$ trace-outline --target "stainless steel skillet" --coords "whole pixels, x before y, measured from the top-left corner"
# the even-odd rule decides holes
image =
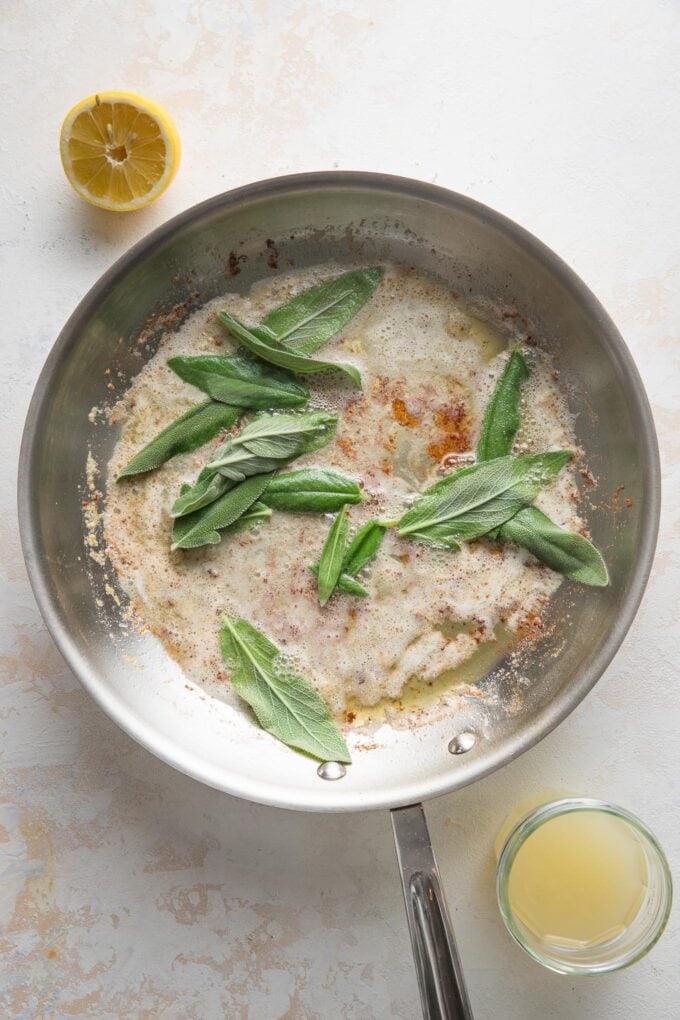
[[[593,294],[551,251],[517,225],[478,203],[437,187],[395,177],[358,172],[301,175],[262,182],[216,197],[181,214],[136,245],[107,272],[80,304],[62,331],[39,378],[26,422],[19,473],[19,511],[24,553],[37,601],[58,647],[91,694],[118,724],[156,755],[197,779],[233,794],[276,806],[319,811],[401,808],[393,817],[424,1007],[429,1017],[466,1015],[464,993],[457,992],[452,941],[421,809],[406,807],[474,781],[522,753],[557,725],[585,696],[610,661],[635,615],[651,566],[659,513],[659,464],[653,421],[639,377],[620,335]],[[461,295],[482,296],[527,319],[527,330],[553,351],[577,416],[577,434],[599,486],[589,494],[588,520],[596,543],[605,551],[613,583],[605,590],[563,585],[551,606],[553,628],[518,670],[498,669],[486,682],[495,698],[465,701],[455,713],[424,726],[401,730],[382,728],[369,746],[353,750],[354,763],[342,781],[326,783],[309,763],[261,733],[241,710],[215,699],[200,700],[184,686],[180,672],[153,637],[122,630],[120,608],[107,591],[107,568],[88,558],[80,510],[87,456],[104,468],[117,436],[90,411],[118,397],[154,349],[161,332],[178,324],[193,307],[227,290],[247,289],[254,280],[286,268],[324,262],[364,264],[385,260],[404,262],[441,276]]]

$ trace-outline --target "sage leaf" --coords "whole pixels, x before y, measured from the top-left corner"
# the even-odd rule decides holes
[[[370,594],[355,578],[356,574],[375,556],[381,544],[388,526],[377,519],[371,519],[359,528],[343,554],[340,573],[335,586],[337,591],[345,594],[366,597]],[[312,572],[318,579],[320,562],[309,566]]]
[[[303,355],[311,355],[348,323],[371,297],[384,272],[384,267],[377,266],[347,272],[331,280],[315,286],[301,293],[285,304],[275,309],[264,318],[261,323],[275,339]]]
[[[326,704],[311,684],[297,673],[294,666],[264,634],[246,621],[235,617],[223,616],[219,637],[222,657],[231,674],[231,682],[238,695],[249,704],[262,728],[285,744],[322,761],[350,762],[351,758],[344,739],[331,717]]]
[[[215,400],[243,408],[262,409],[277,407],[301,407],[307,403],[310,392],[287,372],[272,366],[268,366],[256,359],[238,355],[228,356],[203,355],[199,356],[176,357],[168,360],[168,366],[184,381],[199,388]]]
[[[342,572],[336,585],[336,590],[344,594],[361,597],[368,597],[369,593],[366,588],[362,585],[353,577]]]
[[[582,536],[562,529],[535,507],[527,506],[487,533],[488,538],[514,542],[526,548],[540,560],[559,573],[586,584],[597,586],[608,585],[608,574],[605,562],[596,547]],[[511,355],[497,384],[484,416],[477,449],[477,463],[510,454],[519,422],[519,403],[521,386],[530,373],[520,352],[516,349]]]
[[[455,543],[480,537],[504,523],[519,510],[533,502],[540,489],[554,478],[572,456],[567,450],[537,454],[504,457],[463,468],[441,480],[424,492],[398,522],[398,533],[432,545],[455,548]]]
[[[305,468],[276,475],[263,495],[263,501],[267,506],[279,511],[324,513],[337,511],[345,504],[355,504],[361,502],[361,492],[358,486],[350,479],[334,471],[317,468]]]
[[[337,417],[325,411],[311,411],[300,414],[278,415],[261,414],[248,424],[237,437],[227,436],[222,445],[216,452],[216,460],[202,469],[194,486],[183,486],[180,495],[173,505],[171,515],[178,518],[202,508],[219,498],[236,483],[250,476],[273,471],[304,453],[313,452],[329,442],[334,434]]]
[[[271,474],[261,474],[247,479],[229,490],[212,503],[190,514],[177,518],[174,524],[171,550],[193,548],[207,544],[218,544],[221,539],[219,532],[239,519],[259,498],[271,479]]]
[[[152,471],[176,455],[193,451],[203,445],[223,430],[232,426],[241,414],[240,409],[209,400],[195,406],[173,422],[132,458],[118,476],[116,480]]]
[[[446,523],[429,525],[422,530],[416,530],[408,533],[408,538],[421,544],[437,548],[445,548],[451,551],[460,551],[461,545],[453,536],[450,524]]]
[[[535,507],[527,507],[516,514],[499,528],[498,537],[502,540],[514,542],[522,546],[552,569],[583,584],[594,586],[606,586],[609,582],[607,567],[600,553],[595,546],[581,535],[561,528]]]
[[[228,480],[239,481],[248,476],[277,469],[299,456],[315,451],[326,445],[334,435],[337,419],[335,415],[325,411],[316,410],[295,414],[262,414],[249,423],[237,437],[227,436],[214,458],[207,466],[206,471],[217,471]]]
[[[519,350],[514,350],[508,360],[486,408],[477,447],[477,462],[492,460],[510,454],[519,423],[519,405],[521,386],[529,377],[529,370],[523,357]]]
[[[208,470],[204,468],[199,475],[196,483],[192,486],[185,484],[181,486],[180,495],[173,504],[170,513],[172,517],[178,518],[191,513],[209,505],[222,496],[230,486],[230,482],[216,472]]]
[[[342,563],[342,573],[354,577],[376,555],[385,535],[386,526],[376,519],[371,519],[359,528],[347,547]]]
[[[349,521],[347,517],[347,509],[345,504],[338,513],[330,528],[321,553],[317,577],[319,600],[321,606],[325,605],[332,594],[342,571],[342,566],[349,526]]]
[[[272,514],[272,510],[261,501],[257,501],[239,518],[235,522],[224,529],[224,534],[234,534],[248,531],[264,522],[270,518]]]
[[[347,363],[321,361],[290,349],[277,340],[266,327],[250,329],[241,323],[234,316],[222,311],[218,317],[231,333],[252,353],[270,363],[300,374],[313,374],[335,370],[343,372],[361,389],[361,374],[356,367]]]
[[[341,573],[338,579],[335,590],[340,593],[361,597],[368,597],[369,593],[355,578],[345,573]],[[319,566],[318,563],[308,567],[315,577],[318,577]]]

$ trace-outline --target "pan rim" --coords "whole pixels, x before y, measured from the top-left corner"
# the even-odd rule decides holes
[[[439,186],[395,175],[358,171],[321,171],[265,179],[217,195],[182,211],[138,241],[112,264],[83,297],[59,333],[41,371],[30,402],[23,433],[19,460],[18,505],[21,544],[31,587],[48,630],[64,659],[94,700],[116,724],[151,753],[196,780],[230,794],[271,806],[314,811],[351,811],[396,807],[441,795],[480,779],[522,754],[554,730],[587,695],[613,659],[636,615],[651,571],[659,525],[661,483],[658,445],[650,405],[637,367],[617,327],[591,290],[557,254],[524,228],[484,204]],[[646,497],[642,513],[643,535],[616,621],[605,641],[589,656],[578,678],[559,701],[547,703],[524,730],[461,776],[454,768],[435,777],[400,784],[391,792],[334,791],[333,798],[322,788],[318,794],[291,787],[283,789],[206,762],[147,724],[94,674],[62,621],[49,587],[46,566],[40,554],[36,510],[31,499],[31,483],[41,414],[49,391],[53,369],[68,353],[78,334],[80,324],[88,319],[107,291],[139,262],[147,258],[178,231],[217,210],[252,201],[311,189],[330,190],[336,188],[372,189],[419,199],[465,212],[511,236],[551,271],[597,324],[624,372],[636,402],[632,412],[640,423],[643,484]]]

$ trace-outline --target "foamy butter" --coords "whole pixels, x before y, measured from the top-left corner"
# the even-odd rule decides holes
[[[460,553],[429,549],[388,532],[379,553],[362,579],[372,596],[366,600],[336,595],[321,609],[309,565],[317,561],[330,523],[324,515],[276,513],[256,531],[224,538],[220,545],[170,553],[172,523],[168,511],[183,482],[193,482],[218,442],[174,459],[157,471],[120,485],[114,479],[128,460],[159,431],[201,398],[199,391],[180,380],[165,364],[172,355],[227,354],[235,348],[216,318],[222,308],[251,324],[298,292],[342,270],[328,266],[286,274],[257,284],[248,296],[225,295],[201,308],[176,333],[165,335],[157,353],[136,378],[115,412],[124,428],[109,465],[105,518],[107,550],[124,588],[139,607],[145,621],[192,680],[208,686],[229,681],[219,656],[217,633],[221,612],[244,616],[280,646],[337,713],[348,705],[370,706],[414,688],[456,676],[483,643],[495,641],[497,628],[518,630],[528,614],[540,614],[561,579],[521,549],[479,541],[463,545]],[[339,374],[309,377],[313,404],[332,409],[339,417],[336,439],[326,448],[297,460],[292,467],[321,466],[344,472],[361,484],[367,499],[349,510],[353,528],[373,516],[398,517],[418,492],[441,476],[441,466],[474,451],[485,406],[507,358],[505,337],[475,309],[473,314],[445,285],[409,269],[389,267],[372,300],[324,350],[324,358],[355,362],[363,375],[363,393],[349,386]],[[531,349],[532,375],[523,392],[521,450],[576,449],[572,421],[547,354]],[[574,467],[568,466],[536,502],[560,524],[578,529]]]

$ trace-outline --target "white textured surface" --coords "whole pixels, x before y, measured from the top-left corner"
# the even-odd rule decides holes
[[[590,697],[554,735],[496,776],[429,806],[428,813],[478,1020],[671,1018],[680,999],[678,921],[647,959],[623,974],[577,981],[545,973],[510,942],[494,903],[491,843],[508,805],[546,786],[611,798],[643,816],[678,862],[679,693],[677,667],[678,315],[680,311],[679,82],[680,10],[675,2],[515,2],[367,0],[212,2],[41,2],[6,9],[2,34],[2,401],[2,680],[0,695],[0,1012],[9,1017],[350,1018],[417,1017],[418,1003],[387,814],[323,817],[283,813],[229,799],[171,771],[118,732],[81,690],[46,636],[24,575],[15,521],[14,473],[23,418],[39,368],[67,314],[106,267],[149,229],[198,200],[253,179],[313,168],[377,169],[435,181],[486,202],[533,230],[578,271],[608,307],[635,355],[651,399],[661,439],[665,492],[659,555],[642,609],[617,659]],[[84,206],[71,194],[61,175],[56,141],[62,115],[80,96],[113,86],[146,92],[175,114],[184,145],[183,166],[170,192],[149,210],[121,219]]]

